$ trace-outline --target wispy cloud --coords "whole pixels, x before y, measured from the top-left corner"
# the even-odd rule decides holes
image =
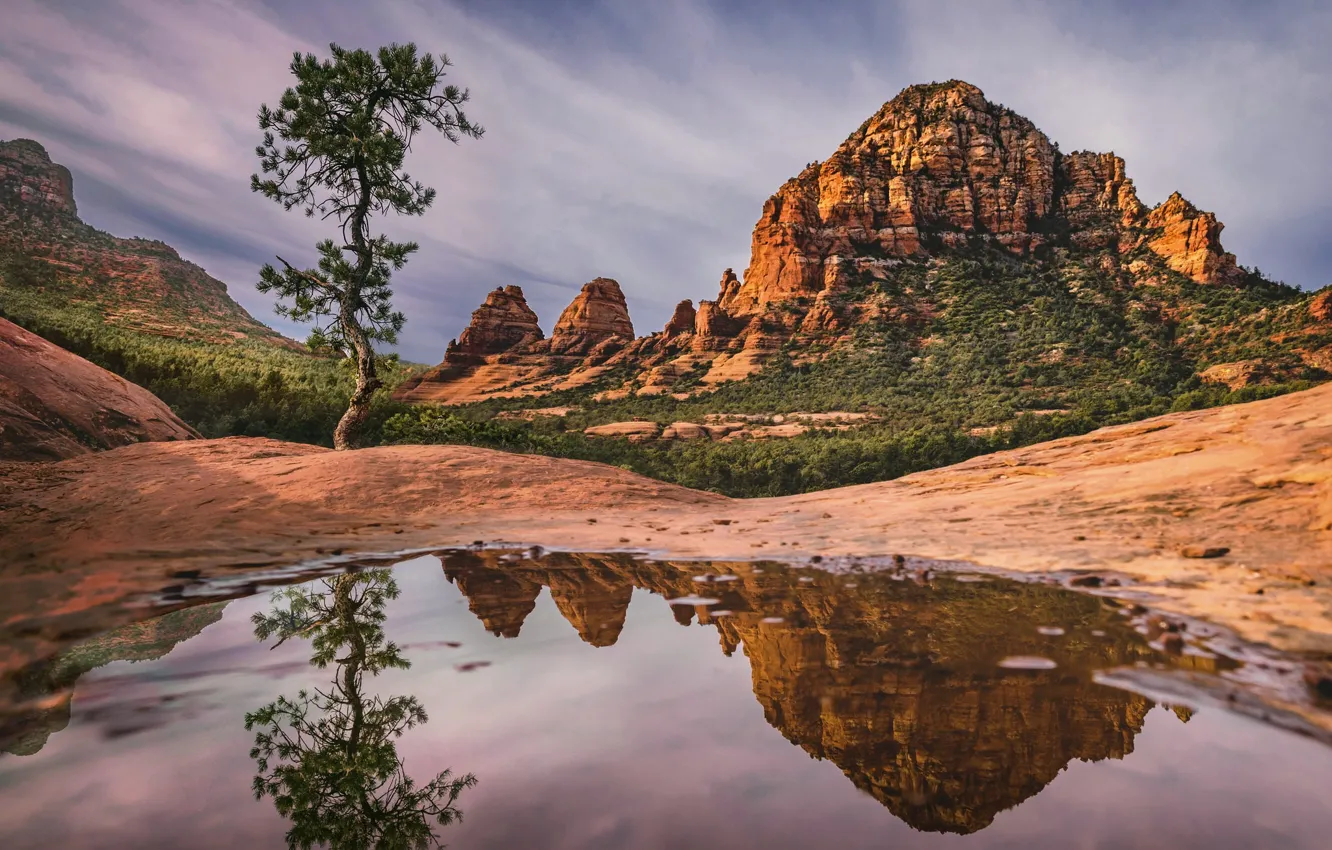
[[[1320,46],[1332,38],[1332,13],[1311,1],[1250,6],[1199,2],[1156,7],[1003,0],[987,3],[910,0],[832,4],[770,3],[391,0],[374,4],[303,0],[8,0],[0,43],[0,137],[35,136],[75,173],[79,208],[89,221],[112,232],[163,237],[229,284],[233,295],[264,320],[272,306],[252,288],[258,266],[275,252],[308,253],[322,228],[249,192],[257,106],[281,95],[291,52],[412,40],[455,61],[450,80],[472,88],[471,117],[487,126],[486,138],[455,146],[427,136],[413,153],[408,168],[440,192],[426,217],[392,222],[390,229],[423,245],[401,277],[400,300],[409,317],[402,350],[413,359],[434,361],[490,287],[518,282],[548,327],[578,285],[599,274],[620,279],[641,332],[661,325],[677,299],[712,297],[722,269],[747,265],[750,229],[766,197],[808,161],[823,158],[879,104],[912,82],[961,77],[1034,120],[1066,149],[1112,149],[1124,156],[1145,200],[1157,201],[1176,188],[1227,222],[1226,243],[1245,262],[1309,287],[1331,280],[1332,248],[1324,239],[1332,165],[1322,152],[1332,124],[1332,60]]]

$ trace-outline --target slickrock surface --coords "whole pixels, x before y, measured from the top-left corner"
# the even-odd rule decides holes
[[[0,460],[34,461],[70,458],[92,451],[145,441],[184,440],[200,436],[153,394],[7,321],[0,318]]]
[[[738,500],[663,484],[609,466],[463,447],[405,446],[338,452],[259,438],[141,444],[51,464],[0,464],[0,627],[16,622],[36,600],[60,600],[56,614],[83,611],[182,580],[171,575],[283,566],[336,553],[378,552],[507,541],[586,551],[645,550],[667,558],[748,559],[770,557],[908,555],[965,561],[1011,571],[1112,571],[1165,608],[1207,619],[1281,648],[1332,651],[1332,385],[1260,402],[1171,415],[990,456],[893,481],[782,498]],[[1228,548],[1225,556],[1199,559],[1180,554],[1188,546]]]

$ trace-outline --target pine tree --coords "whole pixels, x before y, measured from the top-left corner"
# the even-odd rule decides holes
[[[335,449],[351,448],[369,412],[372,394],[381,387],[373,343],[394,343],[406,317],[392,307],[391,277],[419,247],[415,242],[396,242],[372,230],[372,219],[383,214],[422,215],[435,198],[435,190],[415,181],[402,168],[416,134],[428,125],[456,144],[464,136],[480,138],[484,129],[470,122],[460,107],[469,100],[469,91],[442,83],[451,61],[446,56],[418,55],[415,44],[381,46],[377,54],[330,45],[333,58],[320,61],[314,54],[295,54],[290,68],[298,83],[284,92],[275,110],[264,104],[257,115],[264,142],[256,148],[266,180],[252,174],[251,188],[291,209],[301,207],[307,216],[338,222],[338,239],[325,239],[316,246],[320,258],[316,269],[300,269],[278,256],[282,271],[267,263],[260,271],[259,291],[278,294],[278,314],[315,325],[310,343],[344,352],[355,359],[357,379],[347,410],[334,430]]]

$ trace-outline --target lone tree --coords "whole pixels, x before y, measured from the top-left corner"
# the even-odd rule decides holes
[[[467,90],[443,84],[448,56],[418,55],[415,44],[381,46],[377,54],[330,45],[332,59],[296,53],[290,67],[298,83],[284,92],[276,110],[262,104],[257,118],[264,140],[256,149],[264,176],[251,175],[251,188],[290,209],[301,207],[307,216],[338,221],[340,236],[317,243],[318,268],[300,269],[278,256],[282,271],[267,263],[260,271],[259,291],[277,293],[279,315],[314,324],[310,345],[328,347],[356,360],[356,387],[334,433],[335,449],[351,448],[369,413],[372,394],[380,387],[373,342],[394,343],[406,317],[392,308],[390,278],[419,246],[414,242],[395,242],[371,231],[372,218],[385,214],[422,215],[437,194],[403,171],[404,158],[419,130],[429,125],[456,144],[463,135],[479,139],[484,129],[470,122],[460,108],[470,98]]]

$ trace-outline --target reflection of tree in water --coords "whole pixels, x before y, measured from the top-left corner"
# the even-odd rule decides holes
[[[470,774],[455,778],[447,769],[420,786],[406,772],[395,741],[404,731],[427,721],[426,712],[413,695],[384,698],[365,691],[363,679],[390,668],[407,669],[411,664],[384,634],[385,604],[400,592],[388,570],[373,570],[329,578],[313,586],[290,588],[275,594],[273,611],[252,617],[258,640],[277,639],[276,646],[293,637],[311,640],[311,664],[321,669],[333,664],[337,670],[329,687],[300,691],[293,700],[285,696],[246,716],[246,730],[257,730],[251,755],[259,769],[253,785],[256,798],[271,796],[278,812],[292,822],[286,836],[289,847],[376,848],[416,848],[438,843],[434,827],[462,818],[455,804],[459,794],[477,780]]]

